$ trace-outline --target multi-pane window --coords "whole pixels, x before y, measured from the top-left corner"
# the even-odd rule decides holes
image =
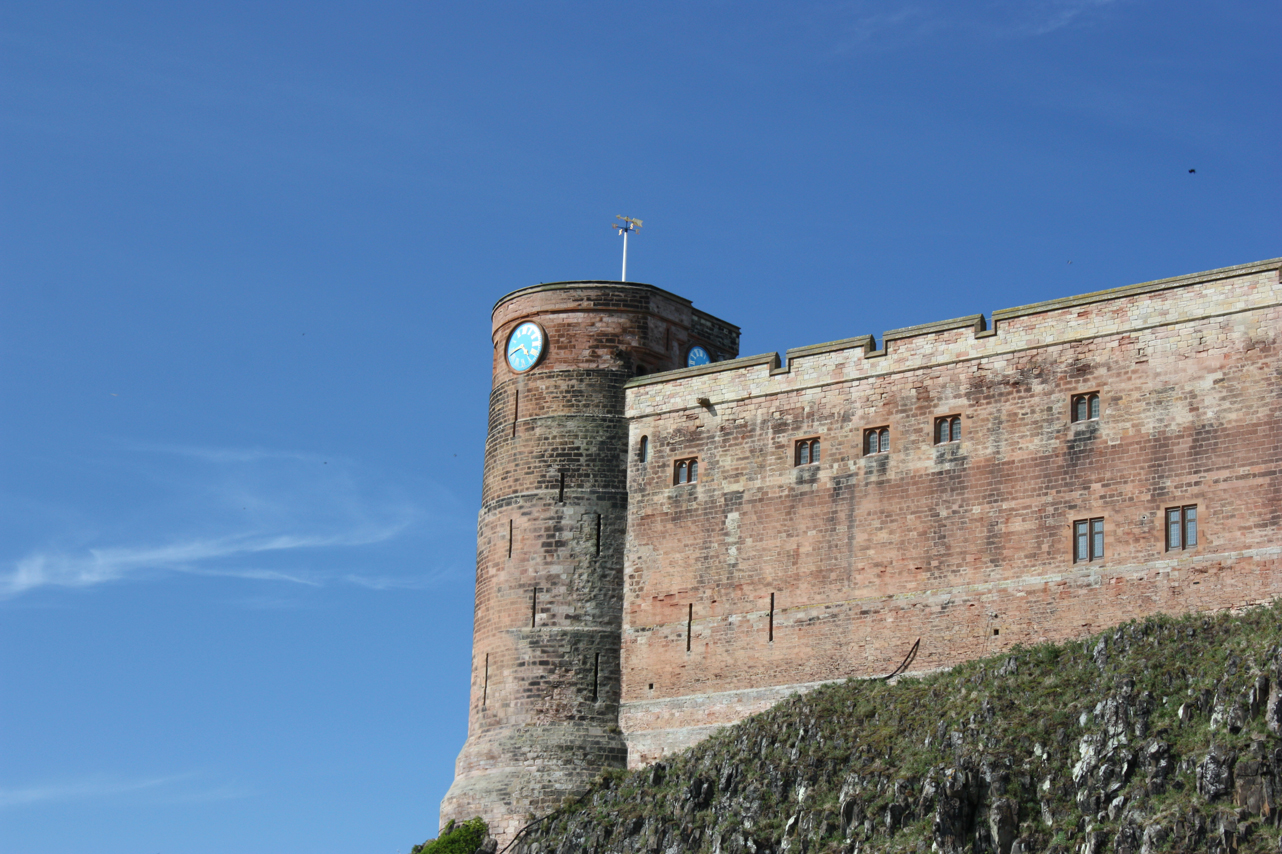
[[[890,436],[888,427],[868,428],[864,433],[864,452],[867,455],[890,452]]]
[[[637,454],[638,461],[642,462],[646,462],[648,458],[648,436],[642,436],[639,442]]]
[[[957,415],[938,417],[935,422],[935,444],[943,444],[953,442],[959,442],[961,438],[961,417]]]
[[[1099,419],[1100,415],[1100,395],[1096,392],[1073,395],[1071,401],[1071,421],[1076,422]]]
[[[1167,551],[1187,549],[1196,547],[1198,541],[1197,530],[1197,505],[1188,505],[1186,506],[1166,509],[1166,547]]]
[[[675,461],[674,468],[674,485],[678,485],[690,483],[696,483],[698,479],[698,458],[689,458]]]
[[[820,440],[817,438],[798,440],[795,447],[794,465],[799,466],[820,462]]]
[[[1104,522],[1103,517],[1085,520],[1078,520],[1073,522],[1074,540],[1074,551],[1073,556],[1074,562],[1084,562],[1102,560],[1104,556]]]

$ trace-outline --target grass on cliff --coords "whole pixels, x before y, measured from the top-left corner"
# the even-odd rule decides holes
[[[1148,832],[1146,850],[1188,850],[1221,838],[1224,850],[1279,850],[1276,805],[1257,815],[1234,802],[1235,794],[1199,791],[1198,767],[1211,752],[1268,764],[1282,762],[1281,741],[1264,726],[1267,686],[1282,674],[1282,606],[1274,604],[1237,615],[1160,616],[1125,624],[1083,641],[1023,647],[920,678],[851,681],[824,686],[735,725],[655,768],[606,774],[589,795],[531,832],[523,849],[529,852],[667,850],[714,851],[918,851],[940,842],[940,793],[950,792],[957,769],[971,768],[982,780],[971,828],[974,851],[1002,849],[998,841],[984,842],[986,812],[998,797],[1011,802],[1023,851],[1077,850],[1107,843],[1107,850],[1125,850],[1132,835]]]
[[[411,850],[411,854],[474,854],[486,839],[488,835],[488,826],[482,818],[478,817],[457,825],[452,821],[443,829],[439,837],[414,846]]]

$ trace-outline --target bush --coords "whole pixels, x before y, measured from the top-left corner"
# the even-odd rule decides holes
[[[474,854],[488,836],[488,826],[482,818],[477,817],[456,826],[452,820],[437,838],[413,847],[411,854]]]

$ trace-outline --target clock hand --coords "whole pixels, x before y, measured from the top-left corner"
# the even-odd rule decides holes
[[[524,351],[528,353],[524,345],[519,345],[519,346],[509,351],[509,356],[515,355],[519,351]]]

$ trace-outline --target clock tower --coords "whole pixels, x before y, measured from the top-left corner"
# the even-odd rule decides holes
[[[545,815],[603,771],[627,765],[627,747],[618,724],[628,454],[632,453],[624,410],[624,384],[633,376],[685,366],[693,349],[719,360],[737,356],[738,329],[693,308],[689,301],[650,285],[582,280],[527,287],[500,298],[492,313],[492,386],[478,533],[476,594],[468,738],[458,758],[455,779],[441,806],[441,822],[484,816],[494,836],[506,844],[532,816]]]

